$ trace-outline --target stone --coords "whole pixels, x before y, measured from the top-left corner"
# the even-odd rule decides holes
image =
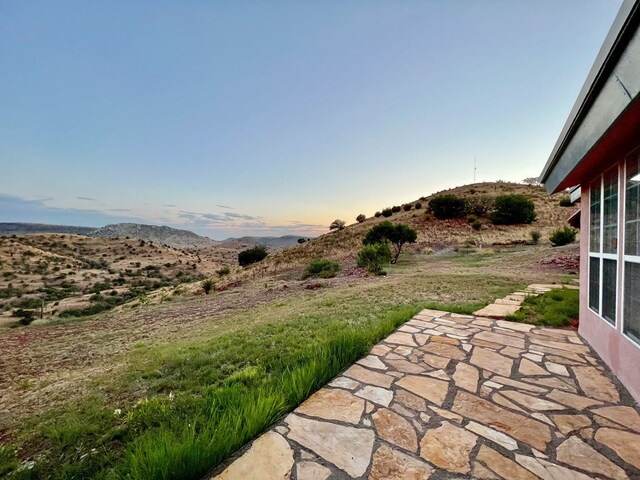
[[[465,338],[466,338],[472,334],[472,332],[446,326],[439,326],[435,329],[443,333],[449,334],[460,337]]]
[[[545,365],[548,371],[554,374],[568,377],[569,373],[567,369],[564,365],[552,362],[545,362]]]
[[[471,344],[482,347],[497,351],[503,348],[503,345],[496,343],[490,342],[485,340],[474,338],[471,340]]]
[[[501,354],[514,358],[516,358],[520,357],[523,352],[524,351],[513,347],[506,347],[501,350],[500,351]]]
[[[474,393],[477,391],[479,376],[478,369],[465,363],[460,362],[456,365],[456,369],[453,378],[456,387],[464,389]]]
[[[522,355],[524,357],[535,362],[541,362],[543,358],[543,356],[538,354],[528,353],[526,353]]]
[[[461,424],[464,419],[459,415],[448,410],[440,408],[433,406],[429,406],[429,409],[433,411],[435,414],[440,416],[449,420],[455,421],[456,423]]]
[[[481,445],[480,449],[475,459],[485,464],[489,469],[506,479],[531,480],[538,480],[537,477],[513,461],[485,445]]]
[[[546,387],[554,388],[570,392],[571,393],[577,393],[577,389],[573,386],[572,387],[573,380],[568,378],[552,377],[524,377],[520,379],[525,382]]]
[[[466,357],[466,352],[455,346],[444,343],[440,343],[433,341],[420,348],[423,352],[441,356],[448,359],[460,360],[464,360]]]
[[[384,340],[387,343],[412,347],[418,346],[414,339],[412,334],[403,332],[394,332]]]
[[[419,416],[421,421],[425,424],[429,422],[431,417],[425,413],[423,412],[421,412]]]
[[[444,333],[436,331],[440,336],[437,336],[431,339],[432,342],[439,343],[449,344],[450,345],[457,346],[461,343],[456,339],[445,336],[441,336]]]
[[[355,390],[360,384],[352,379],[344,377],[337,377],[328,384],[329,386],[351,390]]]
[[[474,315],[495,318],[503,319],[507,316],[513,314],[520,309],[520,305],[502,305],[493,303],[488,305],[480,310],[474,312]]]
[[[595,440],[600,443],[615,451],[618,456],[628,463],[640,469],[640,435],[637,434],[610,428],[600,428],[595,435]]]
[[[359,423],[364,410],[365,404],[364,400],[355,396],[347,391],[340,389],[321,388],[298,407],[297,412],[309,416],[355,424]]]
[[[370,462],[375,436],[374,431],[367,429],[343,426],[331,423],[303,418],[291,413],[285,420],[290,429],[288,437],[326,460],[353,477],[358,477],[364,475]]]
[[[616,480],[627,480],[628,478],[623,470],[576,436],[572,436],[563,442],[556,450],[556,456],[557,460],[571,466],[596,474],[600,474]]]
[[[535,376],[537,375],[548,376],[550,373],[530,360],[525,358],[520,360],[519,373],[523,375],[530,375]]]
[[[595,405],[601,405],[602,402],[585,397],[565,392],[558,390],[553,390],[551,393],[547,394],[547,398],[568,406],[578,410],[582,410]]]
[[[503,385],[507,385],[521,390],[529,391],[535,393],[547,393],[548,389],[543,388],[535,386],[508,378],[497,376],[495,376],[492,380]]]
[[[444,370],[440,369],[441,370],[430,371],[425,374],[431,377],[440,379],[448,382],[450,379],[449,377]]]
[[[296,465],[296,470],[297,480],[326,480],[331,474],[331,470],[317,463],[308,461],[302,461]]]
[[[545,415],[541,413],[537,412],[536,413],[532,413],[531,416],[532,417],[550,425],[550,426],[555,428],[555,424]]]
[[[405,346],[400,346],[394,349],[394,353],[405,357],[413,352],[413,348],[412,348]]]
[[[391,347],[381,344],[377,344],[372,348],[370,352],[372,355],[383,356],[387,354],[391,351]]]
[[[392,410],[406,418],[411,418],[416,416],[416,413],[407,409],[400,404],[396,402],[394,402],[394,404],[390,407]]]
[[[436,466],[443,469],[457,473],[466,474],[470,472],[470,453],[475,446],[477,441],[477,435],[455,426],[447,422],[443,422],[441,426],[435,429],[428,430],[424,436],[420,444],[420,456]]]
[[[476,479],[491,480],[499,480],[499,478],[490,470],[480,463],[474,460],[472,468],[472,478]]]
[[[441,380],[421,376],[407,375],[407,376],[397,381],[397,386],[409,391],[441,407],[448,392],[449,383]]]
[[[366,386],[354,394],[357,396],[366,399],[374,403],[387,407],[393,399],[393,392],[389,390],[378,387],[370,386]]]
[[[394,377],[385,374],[380,372],[375,372],[357,365],[354,365],[345,371],[343,375],[354,379],[366,384],[374,385],[385,388],[389,388],[394,381]]]
[[[527,414],[528,412],[519,407],[515,404],[507,399],[499,393],[495,393],[492,398],[495,403],[513,410]]]
[[[494,389],[500,389],[504,386],[503,385],[489,380],[484,382],[483,385]]]
[[[418,364],[402,359],[397,360],[386,360],[392,367],[401,372],[406,373],[418,374],[422,373],[426,371],[426,369]]]
[[[618,403],[620,399],[618,391],[612,381],[603,375],[595,367],[585,366],[581,367],[573,366],[572,369],[581,388],[587,396],[596,399],[613,403]]]
[[[287,432],[288,434],[288,429],[285,427],[280,425],[275,427],[276,432],[280,433],[282,435],[286,435]]]
[[[559,350],[563,351],[567,351],[578,354],[582,354],[589,353],[590,350],[589,347],[579,344],[568,343],[564,342],[548,341],[539,339],[532,335],[530,338],[531,343],[545,347]]]
[[[433,468],[426,463],[396,450],[383,444],[374,454],[371,470],[368,479],[371,480],[427,480],[433,472]]]
[[[499,320],[495,322],[500,327],[517,331],[524,332],[530,332],[536,326],[528,324]]]
[[[510,376],[513,363],[513,360],[500,354],[484,348],[476,347],[473,351],[470,361],[470,363],[479,366],[479,367],[504,376]]]
[[[609,407],[605,407],[593,409],[593,413],[597,414],[614,422],[628,429],[640,432],[640,416],[634,408],[627,406],[611,406]]]
[[[511,390],[501,391],[504,396],[524,407],[530,410],[539,411],[562,410],[567,409],[564,406],[541,398],[528,395],[524,393]]]
[[[579,434],[583,439],[588,440],[592,439],[594,434],[594,429],[592,428],[585,428],[581,430],[580,430]]]
[[[424,412],[426,409],[426,403],[424,399],[407,391],[402,389],[398,389],[395,393],[395,401],[398,402],[408,408],[418,412]]]
[[[409,422],[404,418],[398,414],[390,410],[382,408],[375,412],[372,417],[374,425],[379,437],[392,444],[411,452],[416,452],[418,445],[416,432]]]
[[[397,331],[399,331],[409,333],[417,333],[421,331],[421,330],[412,326],[408,325],[405,324],[397,329]]]
[[[369,355],[355,362],[365,367],[374,369],[379,370],[387,370],[388,368],[377,356],[373,355]]]
[[[413,335],[416,341],[420,346],[424,345],[429,341],[430,337],[430,335],[429,335],[417,333]]]
[[[289,478],[294,461],[293,452],[287,441],[282,436],[275,432],[269,431],[254,441],[249,450],[231,464],[219,475],[214,478],[220,480],[281,480]]]
[[[428,354],[424,354],[422,357],[423,362],[432,367],[442,369],[447,368],[450,361],[449,359],[435,355]]]
[[[508,450],[516,450],[518,447],[517,442],[512,438],[502,433],[490,428],[472,421],[464,428],[466,428],[478,435],[483,437],[496,443]]]
[[[544,452],[551,439],[551,433],[549,427],[543,423],[523,415],[502,408],[493,403],[463,391],[458,391],[455,396],[452,411],[480,423],[491,427]]]
[[[592,423],[590,419],[583,415],[563,415],[560,414],[556,415],[551,415],[552,420],[557,426],[561,433],[566,436],[573,431],[578,430],[585,427],[589,427]]]
[[[541,458],[534,458],[516,453],[516,461],[528,470],[544,480],[592,480],[592,477],[583,474],[559,465],[554,464]]]
[[[525,345],[524,340],[520,338],[516,338],[509,335],[496,333],[487,331],[479,332],[474,338],[500,344],[504,346],[509,346],[521,349],[524,349]]]

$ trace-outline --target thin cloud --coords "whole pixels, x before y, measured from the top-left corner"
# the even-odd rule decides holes
[[[80,196],[75,197],[80,200],[87,201],[96,202],[97,200],[95,198]]]
[[[178,207],[178,205],[172,204],[164,204],[161,206],[165,207],[174,208]]]
[[[216,205],[217,207],[227,209],[233,209],[233,207],[222,205]]]

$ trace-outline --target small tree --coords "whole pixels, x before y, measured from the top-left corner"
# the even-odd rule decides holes
[[[382,212],[378,211],[376,211],[374,215],[375,218],[379,218],[382,214]]]
[[[363,245],[370,245],[379,243],[390,242],[393,246],[393,254],[391,263],[395,264],[402,250],[403,246],[407,243],[415,243],[417,239],[417,231],[405,224],[393,224],[388,221],[384,221],[369,230],[363,240]]]
[[[501,195],[495,198],[495,209],[490,218],[494,224],[502,224],[506,225],[515,224],[531,224],[536,218],[535,206],[533,202],[523,195],[511,194],[513,195]]]
[[[356,221],[359,223],[361,223],[365,221],[366,219],[366,215],[362,214],[360,214],[356,217]]]
[[[298,238],[297,241],[298,244],[302,244],[306,242],[307,240],[304,238]]]
[[[383,217],[387,218],[393,215],[394,212],[393,212],[392,208],[386,208],[381,211]]]
[[[569,244],[574,242],[576,237],[577,231],[570,227],[565,226],[554,231],[550,237],[550,240],[553,246],[561,246]]]
[[[259,245],[252,248],[241,251],[238,255],[238,261],[240,266],[246,266],[260,261],[267,257],[268,253],[265,246]]]
[[[448,194],[446,195],[438,196],[430,200],[429,205],[437,219],[445,219],[460,218],[466,216],[466,203],[464,199],[452,194]]]
[[[363,268],[369,272],[378,275],[384,274],[383,267],[391,261],[392,255],[388,243],[385,242],[366,245],[358,252],[357,259],[357,263],[358,267]]]
[[[528,177],[524,179],[523,179],[522,183],[533,185],[537,186],[540,185],[539,178],[537,177]]]
[[[342,230],[345,228],[346,222],[342,220],[338,219],[335,219],[330,225],[330,230]]]
[[[205,294],[208,295],[213,289],[215,285],[215,282],[210,278],[206,278],[208,279],[203,280],[201,284],[201,286]]]

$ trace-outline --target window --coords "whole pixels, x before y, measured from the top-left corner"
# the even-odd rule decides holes
[[[639,154],[635,153],[627,160],[626,169],[625,208],[625,234],[624,257],[624,292],[623,315],[623,333],[640,345],[640,169]]]
[[[615,326],[616,311],[618,234],[618,167],[616,166],[590,184],[589,255],[589,307],[607,321]]]

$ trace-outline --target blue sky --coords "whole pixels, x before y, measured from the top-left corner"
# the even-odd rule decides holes
[[[622,1],[618,0],[318,1],[147,1],[43,1],[3,0],[0,5],[0,220],[95,225],[128,220],[177,226],[216,238],[241,235],[321,234],[335,217],[347,220],[473,180],[473,159],[477,156],[478,180],[518,180],[539,174]]]

